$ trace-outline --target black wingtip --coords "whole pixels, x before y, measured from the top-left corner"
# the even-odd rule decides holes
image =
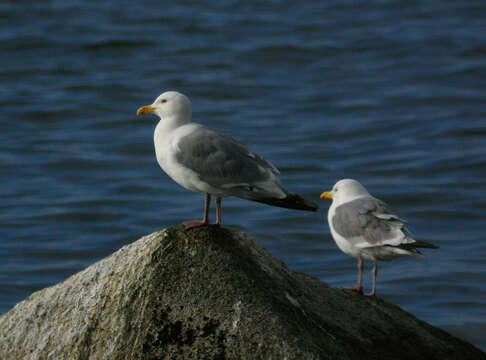
[[[270,205],[285,208],[298,210],[309,211],[314,211],[314,212],[318,210],[318,206],[315,204],[306,200],[300,196],[292,193],[288,193],[286,197],[282,199],[274,198],[267,198],[251,199],[251,200]]]
[[[421,240],[415,240],[415,243],[413,243],[414,247],[421,248],[425,248],[438,249],[439,247],[431,243]]]
[[[408,243],[399,245],[398,247],[408,250],[419,248],[423,248],[438,249],[439,247],[426,241],[413,239],[415,241]],[[418,250],[416,251],[419,253],[420,253]]]

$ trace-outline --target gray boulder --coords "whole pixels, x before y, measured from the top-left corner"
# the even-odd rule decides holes
[[[151,234],[127,246],[57,285],[38,291],[0,317],[0,360],[53,359],[144,359],[450,359],[486,359],[486,355],[475,347],[419,320],[401,309],[378,298],[370,298],[342,289],[332,288],[313,277],[289,270],[282,262],[270,255],[250,236],[228,228],[206,227],[186,231],[180,227]]]

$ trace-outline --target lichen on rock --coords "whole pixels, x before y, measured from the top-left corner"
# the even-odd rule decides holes
[[[471,345],[421,321],[395,306],[376,298],[367,298],[345,290],[333,288],[308,275],[289,270],[281,261],[273,257],[250,236],[232,229],[209,226],[190,230],[179,227],[154,233],[126,246],[61,283],[37,292],[0,317],[0,359],[114,359],[118,360],[183,359],[439,359],[486,359],[485,354]]]

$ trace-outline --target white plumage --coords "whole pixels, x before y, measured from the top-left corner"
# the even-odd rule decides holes
[[[433,244],[412,238],[405,226],[405,222],[392,212],[391,208],[384,202],[371,196],[365,188],[357,180],[345,179],[337,182],[331,191],[323,192],[321,198],[333,199],[328,214],[328,221],[332,236],[341,251],[358,259],[358,284],[351,289],[362,291],[361,281],[363,264],[363,260],[369,260],[374,261],[373,274],[373,287],[370,295],[374,295],[377,269],[377,261],[382,260],[386,261],[401,256],[408,256],[418,258],[424,257],[417,249],[421,247],[436,248]]]
[[[216,130],[191,122],[192,108],[189,99],[183,94],[173,91],[168,91],[159,96],[151,105],[144,106],[138,109],[137,114],[153,113],[161,117],[154,131],[154,143],[157,160],[162,169],[176,182],[188,190],[206,194],[204,216],[201,221],[195,220],[183,222],[186,227],[192,227],[208,224],[208,213],[211,195],[216,196],[216,212],[217,218],[216,225],[220,224],[221,206],[221,197],[235,196],[276,206],[294,209],[316,211],[317,206],[286,190],[281,184],[278,177],[279,172],[272,164],[260,156],[247,150],[245,147],[229,136]]]

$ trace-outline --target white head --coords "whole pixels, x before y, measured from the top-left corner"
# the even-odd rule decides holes
[[[349,201],[359,197],[366,196],[371,196],[368,192],[358,181],[351,179],[341,179],[333,186],[332,190],[324,192],[320,195],[321,199],[332,199],[336,203],[341,203]]]
[[[190,122],[192,113],[192,108],[190,100],[185,95],[175,91],[167,91],[162,94],[150,105],[143,106],[137,110],[137,115],[143,115],[149,113],[154,113],[160,117],[163,120],[169,119],[175,121],[180,125]]]

